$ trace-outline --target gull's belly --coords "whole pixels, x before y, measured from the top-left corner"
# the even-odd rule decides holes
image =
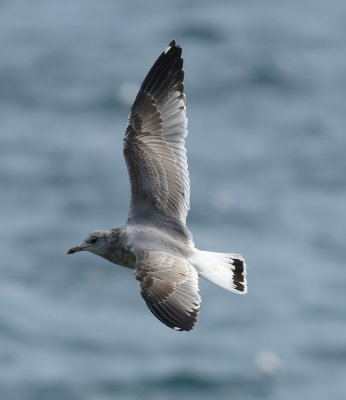
[[[148,250],[166,252],[179,256],[188,258],[193,253],[194,245],[193,241],[188,239],[188,238],[176,235],[156,227],[140,226],[136,225],[129,228],[128,233],[128,240],[127,244],[131,254],[136,254],[142,250]]]

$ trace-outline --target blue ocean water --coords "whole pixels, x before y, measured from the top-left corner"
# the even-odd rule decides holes
[[[0,398],[13,400],[204,399],[310,399],[343,398],[346,394],[345,368],[346,362],[346,183],[346,98],[346,3],[341,1],[209,1],[81,1],[5,0],[0,2],[0,117],[0,251]],[[174,38],[183,48],[189,127],[187,143],[192,191],[188,224],[199,249],[238,252],[245,256],[248,266],[249,295],[240,297],[201,280],[202,307],[195,330],[187,333],[172,332],[153,317],[140,296],[133,273],[87,253],[66,257],[66,251],[94,229],[121,226],[126,220],[129,201],[129,185],[121,146],[131,101],[144,76],[160,52]]]

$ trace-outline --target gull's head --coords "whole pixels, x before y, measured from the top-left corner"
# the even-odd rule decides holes
[[[73,254],[80,251],[88,251],[103,257],[105,255],[109,238],[109,233],[106,231],[96,231],[89,234],[82,242],[79,246],[73,247],[68,250],[66,254]]]

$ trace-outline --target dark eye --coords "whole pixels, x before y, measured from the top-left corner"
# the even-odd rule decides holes
[[[93,244],[95,244],[96,243],[98,239],[96,238],[92,238],[91,240],[90,238],[90,243]]]

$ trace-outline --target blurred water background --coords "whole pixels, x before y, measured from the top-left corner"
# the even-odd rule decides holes
[[[0,243],[1,254],[0,309],[0,398],[13,400],[204,399],[340,399],[346,397],[346,247],[346,105],[346,3],[342,1],[185,1],[87,1],[1,0],[0,5],[0,191],[1,208]],[[92,230],[120,226],[126,221],[129,201],[129,185],[122,150],[122,140],[133,95],[155,59],[173,38],[182,45],[185,63],[189,132],[187,143],[192,192],[188,223],[199,249],[242,253],[248,262],[249,295],[240,297],[201,280],[203,303],[195,330],[188,333],[173,332],[153,317],[140,296],[133,273],[87,253],[66,257],[66,250]]]

